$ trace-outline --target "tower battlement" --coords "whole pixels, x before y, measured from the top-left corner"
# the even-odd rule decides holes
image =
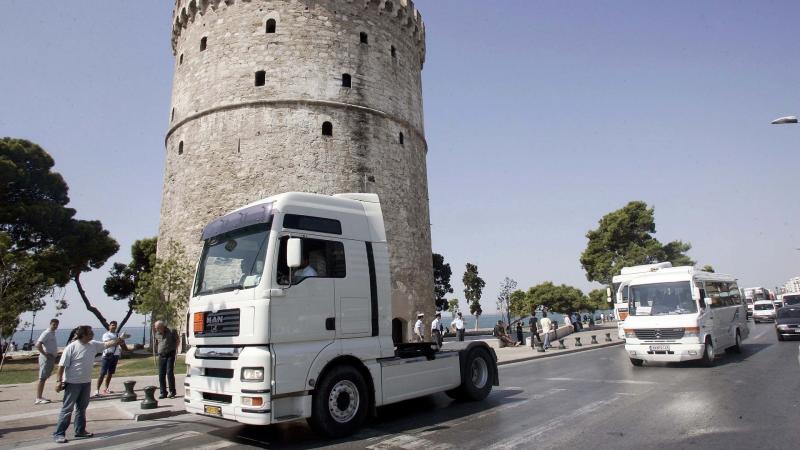
[[[420,13],[411,0],[325,0],[329,2],[344,2],[348,4],[355,4],[362,3],[365,12],[389,17],[396,21],[397,25],[411,35],[417,43],[419,49],[420,63],[424,65],[425,53],[425,26]],[[178,41],[184,29],[196,20],[198,15],[203,16],[210,9],[214,11],[223,8],[235,7],[237,3],[253,3],[265,0],[175,0],[175,7],[173,11],[172,43],[173,55],[177,54]],[[307,0],[299,0],[311,6],[319,1]]]

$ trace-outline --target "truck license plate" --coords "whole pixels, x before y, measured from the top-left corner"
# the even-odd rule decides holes
[[[650,348],[650,351],[668,351],[670,350],[670,346],[668,345],[652,345],[648,348]]]
[[[222,415],[221,407],[217,406],[204,405],[204,412],[207,414],[221,417]]]

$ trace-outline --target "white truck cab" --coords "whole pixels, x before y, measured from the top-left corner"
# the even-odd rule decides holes
[[[728,275],[704,272],[690,267],[661,268],[656,272],[636,278],[630,282],[628,291],[629,313],[624,325],[626,339],[625,348],[633,365],[640,366],[646,361],[679,361],[702,359],[705,365],[713,365],[716,352],[730,348],[740,352],[742,341],[749,336],[745,306],[735,278]]]
[[[380,202],[376,194],[342,194],[331,196],[302,193],[284,193],[244,206],[208,224],[202,234],[204,246],[198,265],[189,307],[189,349],[186,358],[185,404],[187,411],[261,426],[306,418],[315,430],[334,437],[353,433],[376,407],[442,391],[455,398],[479,400],[485,398],[498,380],[495,352],[483,342],[472,342],[457,350],[440,351],[430,343],[394,343],[391,334],[391,286],[388,249]]]

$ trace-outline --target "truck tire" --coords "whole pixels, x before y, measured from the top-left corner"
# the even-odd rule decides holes
[[[704,349],[701,361],[702,365],[706,367],[712,367],[715,362],[715,357],[713,345],[708,337],[705,341]]]
[[[632,358],[630,358],[630,363],[631,361],[632,365],[639,367],[643,366],[644,360],[640,359]]]
[[[348,365],[336,366],[327,373],[316,389],[312,401],[312,414],[308,421],[309,425],[318,433],[335,438],[347,436],[355,432],[363,423],[367,415],[370,399],[366,383],[361,373],[354,367]]]
[[[450,397],[457,400],[463,400],[478,401],[486,398],[491,391],[493,380],[493,369],[495,362],[489,353],[485,349],[479,348],[474,348],[467,356],[461,376],[462,383],[459,387],[445,392]]]

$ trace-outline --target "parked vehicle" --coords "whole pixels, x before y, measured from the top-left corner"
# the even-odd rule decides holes
[[[754,302],[754,311],[753,318],[754,322],[758,323],[767,321],[768,322],[774,322],[776,319],[776,313],[777,309],[773,301],[769,300],[762,300]]]
[[[439,351],[430,343],[394,343],[392,337],[393,318],[388,246],[380,202],[376,194],[342,194],[331,196],[301,193],[284,193],[250,204],[208,224],[202,232],[204,246],[197,270],[189,310],[190,323],[185,396],[186,411],[257,425],[265,425],[307,419],[312,428],[323,434],[338,437],[353,433],[376,407],[442,391],[457,399],[482,400],[499,381],[495,352],[482,341],[471,341],[458,350]]]
[[[745,306],[734,276],[706,272],[687,267],[665,268],[632,280],[628,287],[629,315],[624,325],[626,339],[625,348],[633,365],[640,366],[646,361],[680,361],[701,359],[706,366],[712,366],[719,350],[728,349],[739,352],[743,341],[749,336]]]
[[[800,337],[800,306],[788,306],[778,310],[775,325],[777,337],[779,341],[783,341],[788,337]]]

